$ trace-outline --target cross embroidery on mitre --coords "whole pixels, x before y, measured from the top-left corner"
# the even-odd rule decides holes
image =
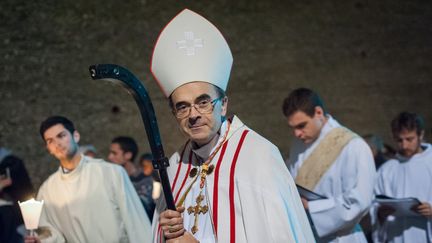
[[[185,39],[183,40],[177,41],[178,48],[181,49],[185,49],[186,51],[186,55],[189,56],[195,55],[196,49],[197,48],[202,48],[203,46],[203,40],[200,38],[195,39],[194,34],[194,33],[190,31],[185,31],[187,32],[184,32]]]

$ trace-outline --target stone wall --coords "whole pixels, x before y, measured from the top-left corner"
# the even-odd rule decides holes
[[[106,82],[90,80],[87,66],[97,63],[115,63],[127,67],[141,79],[149,91],[157,113],[162,138],[167,154],[171,154],[184,139],[179,133],[166,101],[151,76],[149,66],[152,47],[161,29],[178,12],[187,7],[205,16],[219,28],[231,46],[234,57],[234,65],[228,90],[230,114],[236,114],[252,128],[279,146],[284,156],[288,154],[291,135],[281,111],[281,102],[292,89],[302,86],[313,88],[322,95],[331,114],[342,123],[360,134],[376,133],[390,143],[389,122],[402,109],[417,112],[424,116],[427,124],[427,139],[431,139],[431,106],[432,6],[431,1],[396,1],[392,0],[374,1],[276,1],[217,0],[211,1],[171,1],[137,0],[114,1],[86,0],[44,1],[4,0],[0,9],[1,48],[0,109],[0,145],[5,146],[24,159],[36,187],[59,165],[46,151],[38,133],[39,123],[48,116],[58,114],[65,115],[74,121],[82,136],[82,144],[93,143],[98,149],[101,156],[106,157],[110,140],[117,135],[132,135],[139,143],[141,153],[148,150],[145,132],[134,100],[123,88]]]

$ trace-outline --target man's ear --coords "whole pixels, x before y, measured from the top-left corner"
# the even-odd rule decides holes
[[[222,108],[221,114],[222,116],[226,116],[227,112],[228,98],[226,95],[224,98],[223,97],[221,101],[222,103],[221,109]]]
[[[317,116],[317,118],[324,117],[324,112],[322,108],[323,107],[317,106],[316,105],[315,110],[314,116]]]
[[[79,143],[80,137],[80,136],[79,132],[75,130],[73,133],[73,137],[75,142],[78,143]]]
[[[45,142],[45,147],[49,154],[53,155],[53,154],[49,148],[48,144]]]

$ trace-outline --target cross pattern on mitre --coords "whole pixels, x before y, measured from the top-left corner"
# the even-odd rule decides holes
[[[185,49],[186,51],[186,55],[189,56],[195,55],[196,49],[197,48],[202,48],[203,46],[203,40],[199,38],[195,39],[194,34],[192,31],[188,31],[184,32],[184,34],[185,39],[183,40],[177,41],[178,48],[181,49]]]

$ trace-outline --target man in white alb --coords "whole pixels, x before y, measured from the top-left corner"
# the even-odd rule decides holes
[[[294,183],[276,146],[250,129],[236,117],[227,117],[228,98],[225,94],[233,60],[228,44],[216,27],[203,17],[187,9],[177,15],[162,31],[155,46],[152,61],[151,71],[168,99],[174,116],[182,132],[187,140],[171,158],[168,170],[175,203],[179,207],[177,211],[165,210],[163,203],[157,206],[160,217],[156,212],[153,227],[156,242],[231,242],[273,243],[288,242],[315,242],[307,217]]]
[[[44,200],[44,203],[39,225],[41,229],[45,229],[44,234],[37,237],[27,236],[25,242],[29,243],[38,242],[66,242],[117,243],[121,242],[140,243],[152,242],[151,225],[137,194],[124,169],[120,166],[97,159],[90,158],[78,153],[78,144],[80,135],[70,120],[61,116],[51,116],[41,123],[40,133],[45,143],[49,153],[59,160],[60,164],[59,169],[44,182],[38,192],[37,200]]]
[[[317,242],[366,242],[366,239],[358,223],[367,211],[371,203],[373,195],[373,188],[376,174],[373,157],[370,149],[363,139],[346,128],[342,126],[326,112],[322,100],[314,91],[304,88],[300,88],[291,92],[289,96],[283,102],[283,112],[287,119],[288,125],[292,128],[295,138],[292,144],[290,154],[287,165],[297,184],[327,198],[311,201],[302,198],[302,202],[310,215],[311,223],[315,231]]]
[[[395,159],[392,159],[383,164],[378,171],[378,177],[374,192],[377,195],[383,195],[394,198],[407,198],[411,197],[419,199],[421,204],[411,209],[418,215],[405,216],[397,215],[393,215],[393,209],[385,209],[376,204],[372,211],[374,229],[373,238],[375,242],[388,242],[395,243],[412,242],[421,243],[432,242],[432,146],[427,143],[422,143],[424,132],[424,123],[422,118],[415,113],[403,112],[392,120],[391,124],[391,128],[394,139],[398,147],[398,152]]]

